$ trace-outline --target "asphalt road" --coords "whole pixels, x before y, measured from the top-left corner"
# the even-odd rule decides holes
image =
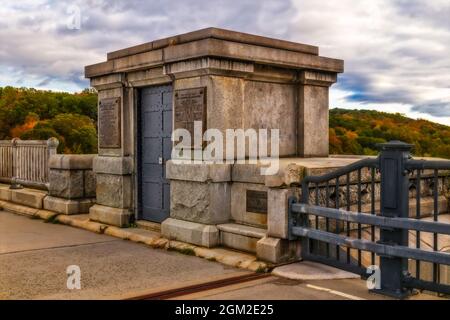
[[[121,299],[169,288],[176,288],[244,274],[248,272],[196,257],[184,255],[180,253],[147,247],[147,246],[63,225],[47,223],[39,220],[0,211],[0,299]],[[297,281],[271,276],[264,279],[257,280],[178,297],[178,299],[297,299],[301,300],[320,299],[380,299],[384,297],[368,293],[364,281],[357,279],[314,281]],[[79,266],[81,271],[81,289],[68,289],[66,269],[71,265]],[[422,295],[422,298],[434,298]]]

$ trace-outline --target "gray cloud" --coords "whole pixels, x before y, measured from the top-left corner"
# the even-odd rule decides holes
[[[46,0],[5,0],[0,8],[0,80],[2,84],[18,84],[21,80],[26,85],[78,90],[89,85],[83,78],[83,66],[104,60],[107,52],[168,36],[211,26],[220,27],[318,45],[322,55],[345,59],[346,71],[339,79],[336,89],[344,92],[346,102],[364,104],[383,104],[396,103],[410,106],[411,111],[438,116],[449,116],[450,92],[450,3],[446,0],[377,0],[371,1],[345,0],[336,1],[294,0],[242,0],[238,1],[218,0],[203,1],[199,0],[168,1],[164,0],[109,0],[82,0],[68,1]],[[81,11],[81,30],[71,30],[67,28],[70,5],[77,5]]]

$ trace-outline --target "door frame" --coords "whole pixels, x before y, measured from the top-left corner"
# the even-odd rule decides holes
[[[134,199],[135,215],[135,220],[144,220],[142,206],[142,197],[141,174],[142,167],[141,158],[142,152],[141,147],[142,138],[141,134],[142,124],[141,114],[142,108],[142,103],[141,98],[142,90],[153,87],[163,86],[168,85],[172,85],[173,90],[172,94],[174,94],[174,84],[173,80],[168,82],[163,82],[155,84],[138,87],[133,88],[134,115],[133,119],[134,135],[136,137],[134,140],[134,161],[135,165],[134,176],[134,185],[135,195]],[[174,101],[172,98],[172,124],[173,126],[174,112]],[[145,220],[154,223],[160,223],[147,220]]]

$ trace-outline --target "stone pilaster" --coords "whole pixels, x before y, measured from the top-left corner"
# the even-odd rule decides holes
[[[300,74],[299,99],[298,128],[298,155],[302,157],[327,157],[329,153],[329,88],[336,80],[338,76],[334,73],[330,73],[310,71],[302,71]]]

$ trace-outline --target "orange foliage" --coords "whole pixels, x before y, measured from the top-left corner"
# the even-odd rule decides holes
[[[18,125],[10,130],[10,136],[14,138],[19,137],[24,133],[33,129],[38,122],[39,119],[34,115],[28,115],[25,120],[25,123],[21,125]]]

